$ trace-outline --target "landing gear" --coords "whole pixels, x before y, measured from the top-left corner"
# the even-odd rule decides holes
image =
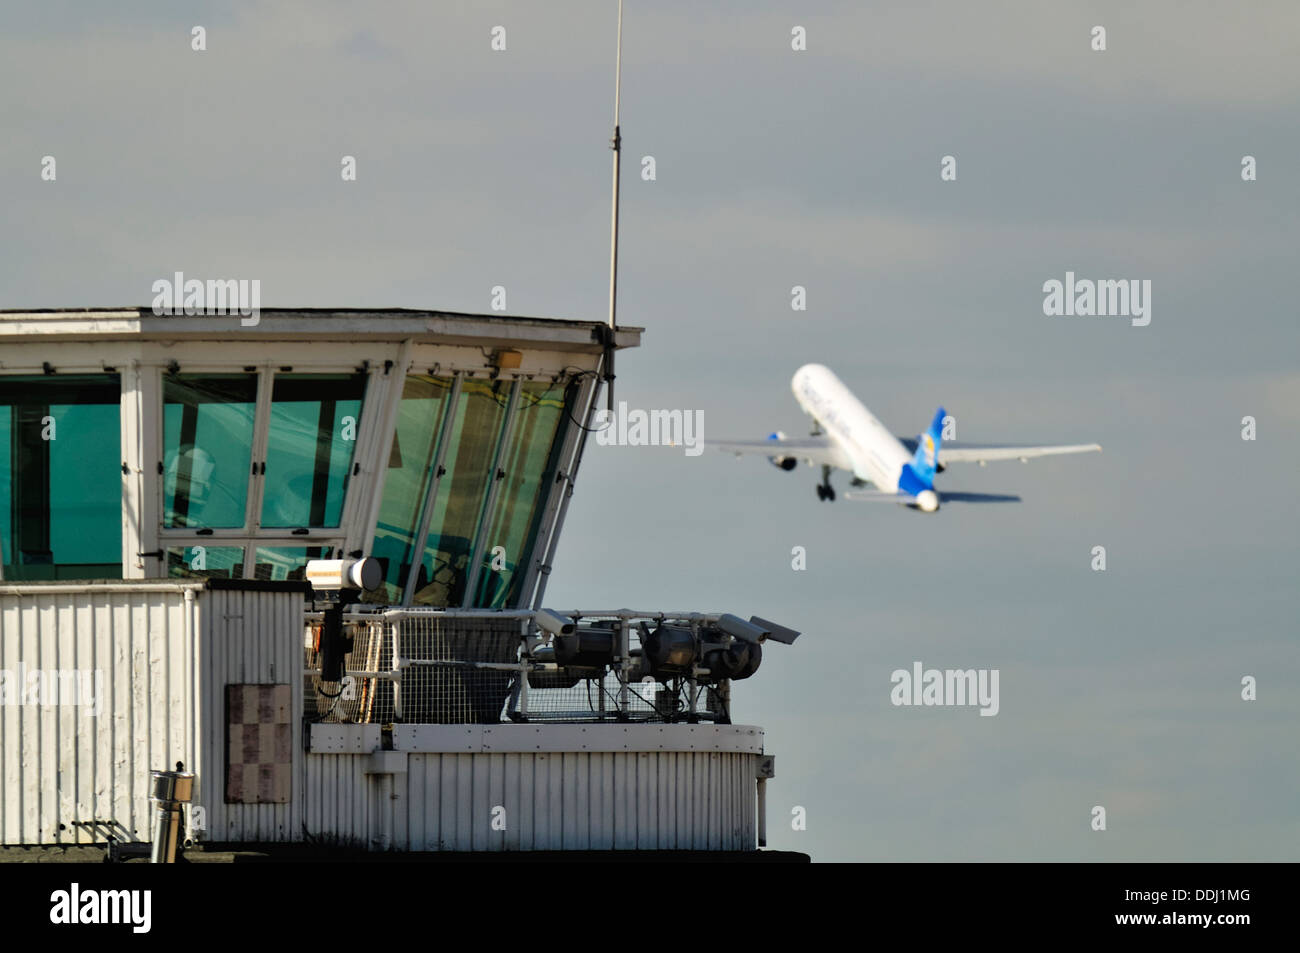
[[[819,500],[826,501],[834,501],[836,497],[835,492],[829,481],[830,479],[831,467],[823,465],[822,470],[822,482],[817,485],[816,489]]]

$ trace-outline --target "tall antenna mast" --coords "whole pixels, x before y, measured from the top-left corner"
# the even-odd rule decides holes
[[[616,312],[620,179],[621,140],[620,127],[621,57],[622,16],[623,4],[619,1],[616,60],[616,75],[614,105],[614,126],[611,146],[613,154],[611,232],[609,311],[605,353],[605,371],[604,378],[608,388],[607,392],[608,408],[611,414],[614,410],[613,367]]]

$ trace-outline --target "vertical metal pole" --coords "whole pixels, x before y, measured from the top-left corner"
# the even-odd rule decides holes
[[[143,506],[142,477],[143,470],[140,431],[141,418],[140,367],[138,360],[133,360],[129,372],[122,372],[119,377],[120,393],[119,404],[121,457],[123,477],[121,487],[121,511],[126,517],[123,521],[121,565],[123,578],[146,578],[150,574],[145,571],[142,553],[146,552],[141,537],[145,524],[141,518]],[[160,565],[159,575],[165,575],[166,560],[164,552]],[[2,540],[0,541],[0,580],[3,566]]]
[[[528,677],[531,667],[526,654],[521,653],[519,683],[518,709],[522,716],[526,718],[528,714],[528,704],[529,690]],[[526,619],[521,622],[521,634],[526,647],[531,625],[530,620]]]
[[[266,363],[258,370],[253,435],[250,457],[254,467],[266,462],[276,369],[274,365]],[[265,496],[264,468],[260,474],[249,476],[244,527],[249,536],[254,537],[247,547],[244,569],[244,579],[255,579],[256,538],[261,527],[262,510]]]
[[[620,0],[619,6],[616,60],[616,77],[614,107],[614,127],[611,145],[614,154],[613,159],[610,278],[609,313],[608,325],[612,333],[616,325],[617,248],[618,244],[620,166],[621,147],[620,120],[621,70],[622,0]]]
[[[565,478],[565,486],[557,515],[547,541],[546,553],[539,566],[533,607],[540,609],[576,478],[588,434],[599,398],[599,388],[601,381],[607,385],[607,407],[612,415],[614,408],[614,361],[616,317],[619,211],[620,199],[621,134],[620,127],[622,4],[619,0],[616,55],[616,73],[614,115],[614,127],[611,145],[613,151],[609,309],[606,344],[598,366],[600,377],[591,389],[585,417],[585,429],[578,434],[576,451]],[[582,402],[581,393],[575,403]]]
[[[385,621],[392,625],[391,635],[392,643],[392,666],[393,720],[399,722],[403,720],[402,703],[402,685],[404,678],[404,668],[401,647],[401,626],[406,617],[400,614],[396,619],[386,615]]]
[[[693,663],[687,679],[688,707],[688,715],[693,716],[697,713],[698,688],[695,673],[695,664]],[[700,642],[700,625],[698,620],[692,620],[691,625],[694,642],[698,646]]]
[[[620,714],[624,716],[628,714],[630,706],[630,699],[628,683],[631,665],[630,654],[630,619],[621,619],[616,624],[618,633],[620,662],[618,673],[619,686],[618,705]]]
[[[757,821],[758,847],[767,847],[766,801],[765,778],[757,778]]]
[[[616,75],[614,109],[614,125],[611,147],[613,152],[611,229],[610,282],[608,329],[606,353],[605,380],[608,386],[607,394],[608,408],[612,414],[614,409],[613,364],[614,338],[616,323],[616,309],[620,183],[621,145],[620,119],[621,71],[622,0],[619,5],[616,59]]]

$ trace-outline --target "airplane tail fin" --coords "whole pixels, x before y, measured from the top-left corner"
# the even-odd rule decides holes
[[[943,422],[947,412],[941,406],[937,411],[930,426],[929,430],[919,435],[915,454],[911,465],[916,474],[928,484],[932,481],[937,469],[937,463],[941,442]]]

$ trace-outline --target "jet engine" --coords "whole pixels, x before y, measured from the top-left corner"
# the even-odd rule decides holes
[[[796,457],[784,456],[779,457],[778,456],[769,457],[770,462],[775,466],[786,471],[791,471],[797,466],[798,460]],[[780,440],[785,439],[785,434],[778,431],[769,436],[768,440]]]

